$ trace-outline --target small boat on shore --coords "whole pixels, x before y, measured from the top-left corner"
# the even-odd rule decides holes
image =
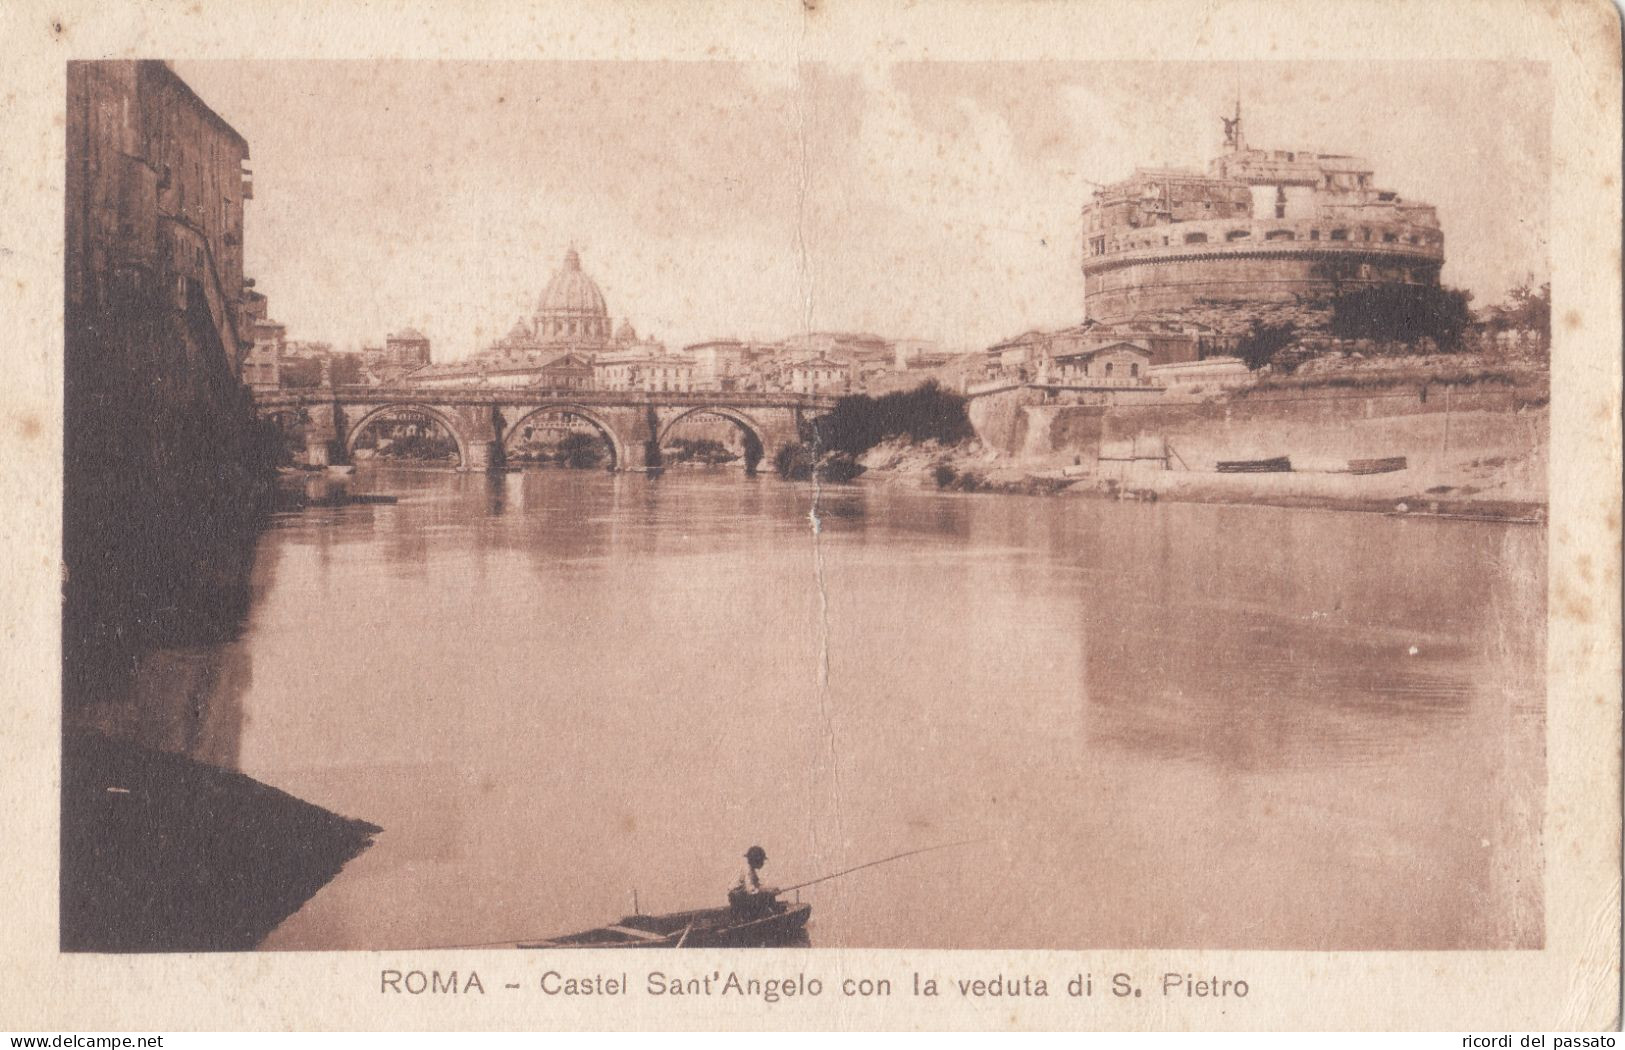
[[[1367,459],[1351,459],[1348,463],[1348,472],[1357,475],[1364,475],[1402,471],[1408,469],[1408,461],[1405,456]]]
[[[1223,473],[1292,472],[1292,467],[1289,457],[1283,456],[1274,458],[1255,460],[1217,461],[1216,470]]]
[[[778,947],[794,944],[802,935],[811,911],[811,904],[776,902],[770,910],[743,914],[727,907],[654,915],[631,915],[614,924],[578,933],[517,945],[521,949]]]

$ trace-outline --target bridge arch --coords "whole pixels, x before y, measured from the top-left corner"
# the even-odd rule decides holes
[[[685,420],[697,415],[708,415],[727,420],[741,429],[746,435],[745,464],[747,471],[754,471],[760,462],[768,453],[768,440],[766,432],[759,422],[743,411],[725,406],[703,404],[694,406],[672,417],[662,424],[657,439],[656,447],[664,448],[673,430]]]
[[[601,433],[610,447],[612,461],[610,470],[624,470],[630,463],[621,437],[611,425],[600,416],[584,406],[574,403],[541,404],[531,408],[505,429],[503,436],[503,450],[505,454],[512,450],[514,441],[530,420],[547,415],[560,415],[576,417],[591,425]]]
[[[387,418],[391,413],[406,412],[420,414],[433,418],[450,436],[456,445],[460,467],[466,467],[470,462],[469,448],[466,441],[451,415],[440,409],[418,402],[396,402],[379,406],[367,412],[353,424],[349,425],[344,438],[344,447],[347,458],[352,458],[357,440],[369,425]]]
[[[666,421],[662,424],[658,438],[659,445],[663,446],[674,428],[683,421],[695,415],[712,415],[732,422],[748,433],[765,449],[767,445],[767,434],[762,425],[743,411],[725,406],[701,404],[691,407]]]

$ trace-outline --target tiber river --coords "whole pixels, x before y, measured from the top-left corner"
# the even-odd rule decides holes
[[[261,781],[386,830],[264,944],[273,949],[409,948],[537,938],[604,924],[632,910],[665,911],[721,904],[751,843],[768,850],[767,880],[784,885],[922,845],[979,840],[868,870],[809,889],[814,947],[1023,948],[1203,947],[1320,949],[1538,947],[1543,939],[1545,529],[1281,509],[935,493],[896,483],[821,488],[723,471],[643,476],[557,470],[482,476],[363,466],[353,490],[397,494],[401,502],[281,515],[260,540],[253,606],[242,639],[220,654],[244,670],[215,750]]]

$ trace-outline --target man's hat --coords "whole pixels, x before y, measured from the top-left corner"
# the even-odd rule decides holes
[[[767,856],[764,849],[761,846],[757,845],[749,848],[744,856],[748,861],[757,862],[765,862]]]

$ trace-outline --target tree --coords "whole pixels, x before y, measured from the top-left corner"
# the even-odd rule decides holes
[[[365,382],[362,373],[362,360],[360,354],[350,353],[335,353],[330,355],[330,375],[333,385],[337,386],[361,384]]]
[[[1510,291],[1506,300],[1495,312],[1498,316],[1494,327],[1510,329],[1534,331],[1544,339],[1549,339],[1551,316],[1550,283],[1545,281],[1537,290],[1533,286],[1533,276],[1531,275]]]
[[[670,441],[667,448],[662,450],[662,460],[673,464],[696,462],[709,465],[725,464],[741,458],[721,442],[710,438],[689,439],[680,437]]]
[[[1262,323],[1255,319],[1251,324],[1250,331],[1239,341],[1235,354],[1242,359],[1249,370],[1255,371],[1272,362],[1276,354],[1295,342],[1297,335],[1297,326],[1291,321],[1275,324]]]
[[[597,435],[580,432],[570,432],[559,442],[556,455],[559,462],[572,469],[589,469],[599,466],[605,457],[604,440]]]
[[[1367,339],[1413,343],[1425,338],[1431,339],[1440,349],[1454,349],[1459,345],[1461,334],[1471,319],[1471,292],[1439,286],[1396,284],[1389,283],[1371,286],[1338,296],[1334,301],[1330,327],[1333,335],[1344,338]]]
[[[311,389],[320,385],[321,361],[316,358],[291,358],[282,360],[280,367],[280,385],[288,389]]]
[[[456,442],[437,427],[427,433],[409,433],[393,438],[391,443],[379,453],[386,458],[420,460],[441,460],[455,457],[458,451]]]

